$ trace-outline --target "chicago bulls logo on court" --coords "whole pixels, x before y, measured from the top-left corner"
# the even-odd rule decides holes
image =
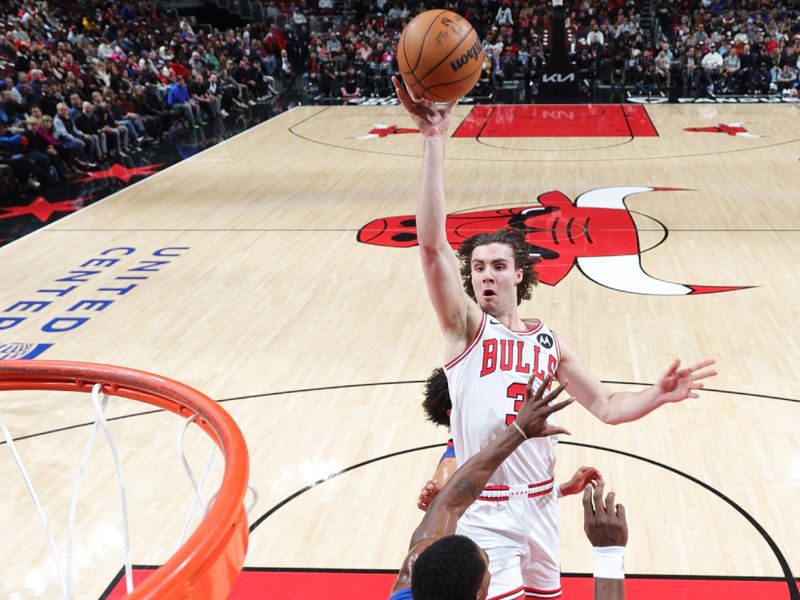
[[[537,268],[540,282],[554,286],[568,274],[574,265],[590,280],[609,288],[625,292],[652,295],[683,295],[713,293],[743,289],[751,286],[703,286],[670,282],[650,276],[641,266],[639,239],[635,223],[624,202],[627,196],[643,192],[670,191],[674,188],[639,187],[600,188],[583,193],[573,202],[560,191],[551,191],[538,196],[540,205],[447,215],[446,228],[449,243],[455,250],[466,239],[476,234],[512,227],[523,231],[534,252],[542,259]],[[357,238],[360,242],[379,246],[408,247],[417,245],[415,216],[411,215],[377,219],[360,228]]]

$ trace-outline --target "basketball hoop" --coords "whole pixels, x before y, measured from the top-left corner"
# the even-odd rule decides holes
[[[245,441],[239,428],[230,415],[215,402],[200,392],[184,384],[155,374],[116,366],[66,361],[0,360],[0,391],[23,390],[51,390],[90,393],[96,384],[101,384],[103,393],[148,403],[172,412],[184,418],[192,418],[218,446],[225,459],[225,468],[221,485],[204,518],[189,538],[170,559],[126,596],[132,600],[164,598],[209,600],[227,597],[243,566],[247,545],[248,528],[244,500],[248,485],[249,459]]]

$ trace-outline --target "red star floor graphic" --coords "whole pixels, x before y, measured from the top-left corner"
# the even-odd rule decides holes
[[[685,131],[692,132],[725,133],[730,136],[753,137],[759,137],[758,135],[750,133],[743,125],[742,123],[731,123],[727,124],[721,123],[716,126],[704,127],[694,127],[684,128]]]
[[[413,133],[419,133],[419,129],[406,128],[402,128],[395,125],[391,125],[375,124],[371,130],[366,134],[362,136],[358,136],[356,139],[386,138],[390,135]]]
[[[90,172],[87,177],[77,180],[79,182],[95,181],[100,179],[115,178],[127,183],[135,176],[148,176],[157,172],[164,163],[161,163],[131,168],[128,168],[116,163],[108,170]]]
[[[54,212],[74,212],[84,207],[86,201],[92,198],[88,196],[57,202],[51,202],[41,196],[37,196],[28,206],[22,206],[0,207],[0,219],[7,219],[20,216],[28,215],[32,215],[42,222],[47,222]]]

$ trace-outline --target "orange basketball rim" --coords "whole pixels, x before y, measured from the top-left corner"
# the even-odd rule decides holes
[[[128,598],[132,600],[176,599],[208,600],[226,598],[243,565],[247,548],[248,525],[243,502],[247,488],[249,472],[248,451],[241,431],[231,416],[214,401],[198,391],[184,384],[155,374],[117,366],[68,361],[0,360],[0,390],[46,390],[90,392],[95,384],[101,384],[103,393],[152,404],[186,418],[197,415],[196,422],[212,439],[225,456],[225,470],[220,488],[205,517],[188,540],[168,561],[134,589]]]

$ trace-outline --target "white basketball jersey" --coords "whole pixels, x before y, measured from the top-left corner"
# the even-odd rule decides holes
[[[487,445],[514,420],[524,398],[526,385],[532,371],[536,374],[534,390],[538,389],[547,374],[555,375],[560,359],[560,350],[555,334],[539,321],[533,322],[531,328],[525,331],[512,331],[490,315],[484,313],[477,334],[463,352],[444,367],[448,382],[452,405],[450,424],[455,446],[457,465],[461,465]],[[517,485],[545,481],[553,477],[555,458],[554,445],[557,441],[556,435],[545,438],[533,438],[525,442],[499,467],[490,480],[489,485]],[[547,421],[554,424],[555,418],[551,415]]]

